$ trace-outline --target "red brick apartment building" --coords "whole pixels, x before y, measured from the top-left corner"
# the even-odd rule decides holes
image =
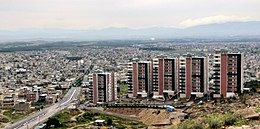
[[[117,96],[117,88],[116,84],[117,82],[113,72],[111,73],[106,73],[102,72],[100,73],[93,73],[91,77],[88,79],[90,79],[89,88],[89,100],[94,104],[103,103],[116,100]]]
[[[159,97],[172,96],[179,93],[179,97],[192,97],[190,95],[201,96],[208,91],[208,57],[187,57],[171,58],[161,57],[163,58],[154,59],[151,61],[139,61],[133,62],[128,64],[128,93],[129,97],[146,97],[152,94],[155,98]]]
[[[219,50],[214,53],[213,72],[214,70],[213,79],[213,87],[210,88],[211,92],[212,90],[214,94],[214,97],[221,97],[222,94],[224,97],[228,97],[232,96],[236,93],[238,93],[242,92],[243,88],[243,54],[239,53],[229,53],[225,50]]]

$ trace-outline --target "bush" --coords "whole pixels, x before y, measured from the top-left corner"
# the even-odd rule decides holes
[[[82,122],[86,122],[87,121],[84,117],[80,116],[76,118],[77,122],[81,123]]]
[[[51,119],[50,117],[46,123],[46,126],[49,127],[53,125],[55,128],[60,127],[62,126],[59,121],[59,120],[53,117]]]
[[[8,123],[9,121],[7,118],[3,117],[0,118],[0,123]]]
[[[91,120],[89,121],[93,120],[94,117],[100,115],[97,113],[87,112],[83,114],[83,117],[87,120]]]
[[[203,129],[203,125],[197,123],[194,125],[193,126],[191,129]]]
[[[234,115],[229,115],[225,118],[224,123],[224,125],[229,126],[231,126],[235,124],[237,120],[237,117]]]
[[[188,119],[182,122],[178,125],[177,129],[195,129],[193,127],[195,123],[193,120]]]
[[[127,127],[123,125],[118,125],[120,124],[114,126],[118,129],[126,129]]]
[[[244,83],[245,87],[248,88],[260,88],[260,81],[254,80],[252,80],[252,81]]]
[[[107,125],[110,125],[108,126],[112,125],[113,122],[111,118],[108,118],[107,121]]]
[[[211,120],[213,121],[210,121],[209,125],[210,129],[217,129],[221,127],[221,123],[220,122],[216,120]]]
[[[223,126],[238,126],[247,125],[248,123],[248,121],[240,115],[238,114],[231,113],[227,113],[225,114],[212,114],[204,118],[204,121],[209,124],[208,125],[210,129],[214,129],[219,128]]]
[[[258,107],[255,107],[255,112],[259,113],[260,111],[260,106],[256,106]]]

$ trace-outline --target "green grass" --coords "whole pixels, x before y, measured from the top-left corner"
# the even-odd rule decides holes
[[[120,93],[118,94],[123,95],[124,95],[128,93],[128,85],[126,84],[120,84]]]
[[[184,121],[179,124],[177,129],[212,129],[218,129],[224,126],[224,127],[229,126],[238,126],[247,125],[248,123],[248,121],[240,115],[238,114],[227,113],[225,114],[211,114],[207,116],[202,117],[202,120],[198,121],[195,119],[188,119]]]
[[[8,123],[9,121],[10,120],[5,117],[0,116],[0,123]]]
[[[75,121],[73,121],[70,119],[74,116],[76,116],[80,114],[79,110],[75,109],[73,110],[64,110],[60,113],[54,116],[54,118],[58,119],[60,123],[60,124],[63,126],[58,129],[65,129],[69,126],[66,125],[73,123],[74,122],[75,124]]]
[[[63,112],[61,113],[56,115],[55,118],[56,118],[62,123],[67,122],[70,118],[71,117],[69,113],[67,112]]]
[[[258,113],[260,112],[260,106],[256,106],[258,107],[255,107],[255,112]]]
[[[223,126],[241,126],[247,124],[248,124],[245,118],[244,118],[239,114],[228,113],[224,114],[212,114],[204,118],[210,126],[211,121],[213,123],[212,121],[217,121],[220,127]]]
[[[195,121],[190,119],[188,119],[182,122],[178,125],[177,129],[192,129],[192,128],[195,123]]]
[[[65,129],[71,127],[78,126],[74,128],[86,127],[92,122],[98,119],[104,119],[106,122],[110,119],[112,120],[112,125],[117,128],[120,129],[130,128],[135,129],[147,127],[146,125],[141,122],[137,121],[134,121],[118,117],[110,115],[98,113],[88,112],[86,112],[82,115],[78,116],[75,114],[72,115],[69,110],[65,110],[60,113],[54,116],[54,118],[58,119],[62,127],[59,127],[59,129]],[[70,117],[77,116],[76,118],[76,121],[72,121]],[[105,126],[110,126],[107,122]],[[72,126],[71,125],[71,124],[76,124]]]
[[[8,117],[12,122],[15,122],[31,114],[32,112],[33,114],[33,110],[21,112],[20,111],[16,111],[13,109],[8,109],[4,111],[3,114],[4,115]]]

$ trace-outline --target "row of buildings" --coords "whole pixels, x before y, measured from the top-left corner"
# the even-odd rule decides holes
[[[213,76],[209,76],[209,62],[208,57],[197,57],[193,55],[186,55],[181,57],[175,58],[160,57],[149,61],[142,61],[136,60],[128,64],[128,81],[128,96],[131,97],[148,97],[148,96],[161,98],[159,97],[170,98],[175,96],[178,98],[189,98],[193,96],[200,97],[207,93],[213,93],[213,97],[221,97],[222,95],[225,97],[233,96],[236,93],[242,92],[243,88],[243,55],[240,53],[229,53],[225,50],[221,50],[214,53],[213,68]]]
[[[239,53],[228,53],[226,50],[217,51],[214,55],[213,64],[213,73],[210,77],[209,62],[208,57],[197,57],[193,55],[185,55],[181,57],[175,58],[160,57],[149,61],[143,61],[135,60],[128,64],[128,72],[127,74],[128,78],[127,82],[128,86],[128,96],[132,98],[138,98],[149,97],[169,99],[174,97],[179,98],[202,97],[206,94],[212,93],[213,97],[230,97],[237,93],[241,93],[243,90],[243,54]],[[88,77],[88,98],[92,104],[98,104],[113,101],[115,101],[117,97],[117,80],[114,72],[108,72],[96,71]]]
[[[62,90],[58,90],[54,88],[56,87],[49,87],[45,89],[37,86],[29,87],[24,86],[17,89],[11,89],[5,90],[1,89],[0,92],[0,108],[4,109],[13,108],[19,111],[30,110],[30,106],[33,105],[38,105],[35,103],[41,104],[45,103],[46,104],[51,104],[56,102],[62,94]]]

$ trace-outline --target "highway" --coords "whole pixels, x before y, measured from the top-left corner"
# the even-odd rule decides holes
[[[19,121],[14,123],[8,127],[5,128],[8,129],[30,129],[37,125],[38,124],[45,121],[50,117],[54,115],[64,109],[71,105],[74,101],[74,100],[78,100],[80,94],[81,88],[79,87],[72,87],[62,99],[57,103],[49,107],[35,113]]]

